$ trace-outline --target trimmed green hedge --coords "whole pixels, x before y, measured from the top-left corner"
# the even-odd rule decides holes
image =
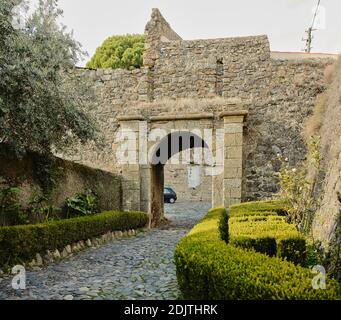
[[[209,211],[202,221],[194,227],[188,235],[180,241],[175,252],[175,260],[178,283],[181,291],[181,299],[209,299],[213,300],[248,299],[341,299],[341,286],[335,281],[327,278],[325,290],[313,290],[311,283],[314,276],[309,269],[302,267],[276,257],[270,257],[252,250],[246,250],[237,247],[232,244],[227,244],[219,238],[218,222],[225,209],[220,208]]]
[[[306,243],[304,237],[300,235],[295,226],[286,222],[285,217],[282,216],[287,210],[285,201],[261,201],[259,202],[251,202],[231,206],[230,211],[229,228],[231,236],[231,243],[242,248],[247,249],[253,248],[258,252],[273,256],[277,255],[279,257],[298,264],[304,265],[306,256]]]
[[[36,253],[44,253],[48,250],[63,249],[66,245],[102,235],[110,231],[119,231],[142,228],[148,223],[148,215],[141,212],[127,212],[114,211],[110,212],[105,212],[90,216],[80,217],[45,223],[32,225],[22,225],[6,227],[0,227],[0,265],[9,265],[17,263],[19,261],[28,261],[34,258]]]
[[[253,248],[257,251],[272,256],[276,255],[282,258],[295,263],[304,264],[306,253],[306,243],[304,238],[299,233],[294,225],[286,222],[284,217],[276,216],[257,216],[240,217],[234,217],[229,219],[229,227],[231,239],[231,243],[246,249]]]
[[[282,216],[286,215],[287,213],[288,204],[285,201],[272,200],[268,201],[262,201],[248,202],[234,205],[230,206],[229,211],[230,216],[245,216],[260,215],[260,213],[263,215],[274,215],[274,214]]]

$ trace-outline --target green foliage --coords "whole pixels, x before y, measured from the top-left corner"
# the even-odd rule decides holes
[[[306,246],[306,257],[305,266],[309,267],[313,267],[315,265],[324,265],[323,260],[323,253],[319,246],[310,239],[308,239],[308,242]]]
[[[229,215],[227,210],[223,210],[219,222],[219,226],[220,238],[227,243],[229,242]]]
[[[309,155],[309,159],[311,164],[317,169],[319,169],[321,166],[322,161],[321,148],[321,137],[317,135],[313,135],[315,136],[312,136],[308,145]]]
[[[290,168],[287,163],[283,165],[279,173],[280,185],[281,188],[280,193],[281,197],[287,200],[290,205],[288,212],[288,221],[291,222],[296,223],[297,225],[301,224],[305,210],[309,207],[311,207],[312,201],[310,195],[311,186],[308,180],[307,182],[306,176],[307,172],[304,166],[298,168]]]
[[[288,221],[296,224],[302,232],[307,234],[311,231],[311,227],[315,213],[319,205],[318,200],[314,195],[315,188],[317,178],[316,173],[319,174],[321,170],[322,158],[320,150],[320,144],[321,140],[319,136],[312,136],[308,146],[308,162],[302,164],[297,168],[291,168],[287,161],[282,161],[282,166],[279,173],[280,195],[289,204],[288,211]],[[315,176],[309,178],[308,169],[308,163],[310,166],[310,175],[315,170]]]
[[[283,239],[283,238],[299,236],[299,233],[296,228],[294,224],[289,224],[285,221],[285,217],[273,216],[250,216],[244,219],[236,218],[230,218],[230,231],[231,235],[236,237],[241,236],[257,237],[266,236],[271,236],[277,239]]]
[[[241,236],[239,237],[235,237],[231,242],[234,246],[243,248],[244,249],[251,249],[256,251],[267,255],[271,257],[276,255],[277,251],[277,247],[276,240],[274,237],[269,237],[265,236],[257,237],[250,236],[250,237],[245,236]]]
[[[178,283],[181,291],[181,298],[186,299],[209,300],[248,299],[256,300],[271,299],[279,300],[290,299],[341,299],[341,287],[336,281],[327,278],[325,290],[313,290],[311,283],[313,275],[310,270],[275,257],[271,257],[257,252],[236,247],[230,243],[226,244],[220,237],[218,227],[219,220],[224,209],[220,208],[209,211],[202,221],[194,227],[188,235],[180,241],[175,252],[175,260]]]
[[[119,68],[131,70],[136,68],[140,68],[143,64],[144,40],[144,36],[135,34],[131,35],[127,34],[127,35],[118,36],[114,36],[110,37],[104,41],[102,45],[97,49],[95,54],[87,64],[87,68],[110,68],[115,69]]]
[[[39,195],[40,196],[35,196],[29,203],[29,209],[30,223],[38,223],[47,222],[52,220],[56,220],[60,219],[57,214],[57,213],[61,211],[60,209],[52,205],[48,204],[49,199],[45,196]]]
[[[22,3],[22,0],[1,0],[0,5],[0,130],[0,143],[8,143],[19,156],[30,150],[40,153],[50,153],[52,149],[64,151],[74,143],[79,142],[83,143],[96,138],[96,131],[93,120],[82,111],[93,101],[90,87],[81,80],[76,78],[71,71],[82,54],[79,43],[74,40],[71,34],[67,32],[65,28],[57,23],[61,13],[56,4],[56,0],[40,0],[38,8],[24,23],[22,28],[15,28],[12,23],[17,16],[12,12],[16,5]]]
[[[18,201],[18,196],[21,190],[16,187],[7,187],[0,190],[0,226],[4,226],[23,225],[32,223],[36,223],[45,222],[54,219],[58,219],[56,213],[61,210],[49,204],[47,204],[49,199],[44,196],[39,195],[34,197],[29,203],[27,209],[22,208],[22,207]]]
[[[24,214],[18,201],[17,197],[20,192],[20,189],[16,187],[7,187],[0,190],[0,226],[3,226],[26,222],[26,218]]]
[[[58,182],[62,174],[62,168],[57,167],[56,159],[52,153],[38,154],[32,154],[33,166],[33,172],[34,178],[37,182],[41,188],[43,193],[46,197],[50,197],[54,189],[58,184]]]
[[[287,223],[286,219],[283,215],[286,211],[287,203],[280,201],[261,201],[235,205],[231,207],[232,216],[229,221],[230,225],[229,227],[231,238],[230,243],[245,249],[253,249],[258,252],[272,256],[276,255],[281,258],[302,265],[305,263],[306,246],[305,239],[299,233],[294,224]]]
[[[69,198],[66,200],[67,212],[67,216],[70,217],[80,216],[91,215],[95,213],[96,211],[96,197],[94,193],[90,190],[86,190],[86,191],[82,193],[78,193],[73,197]]]
[[[83,240],[102,235],[110,231],[136,229],[144,227],[148,221],[148,215],[141,212],[125,212],[114,211],[110,212],[106,212],[95,215],[62,220],[32,225],[26,225],[6,227],[0,227],[0,267],[3,265],[11,265],[21,261],[29,261],[34,258],[36,253],[44,254],[48,250],[62,250],[66,245]]]
[[[260,213],[263,215],[272,215],[276,214],[281,216],[287,214],[287,210],[289,207],[287,201],[271,200],[269,201],[261,201],[247,202],[240,204],[230,206],[230,217],[237,216],[241,216],[260,215]]]
[[[285,258],[289,261],[293,262],[295,264],[305,265],[306,261],[306,243],[305,239],[299,236],[295,236],[297,237],[285,238],[281,239],[278,241],[277,248],[277,255],[280,257]]]

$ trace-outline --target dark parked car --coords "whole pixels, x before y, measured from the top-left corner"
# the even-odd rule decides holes
[[[177,199],[177,195],[173,189],[169,187],[165,187],[164,190],[164,202],[171,203],[175,203],[175,202]]]

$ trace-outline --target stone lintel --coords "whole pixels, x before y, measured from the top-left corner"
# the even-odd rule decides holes
[[[243,122],[245,121],[248,114],[248,111],[246,110],[237,110],[235,111],[225,111],[220,113],[219,116],[219,117],[224,119],[224,121],[229,122]]]
[[[212,113],[194,113],[192,114],[170,114],[155,116],[150,117],[150,120],[153,121],[165,121],[184,120],[193,120],[210,119],[214,119],[214,114]]]

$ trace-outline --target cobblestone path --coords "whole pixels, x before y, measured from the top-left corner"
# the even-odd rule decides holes
[[[176,244],[209,209],[210,204],[201,202],[197,203],[184,203],[166,204],[166,217],[170,220],[170,224],[162,228],[140,233],[136,236],[113,241],[100,247],[91,248],[41,269],[31,270],[26,272],[27,284],[25,290],[13,290],[11,284],[11,277],[0,278],[0,299],[86,299],[104,300],[125,299],[177,299],[178,293],[173,255]]]

